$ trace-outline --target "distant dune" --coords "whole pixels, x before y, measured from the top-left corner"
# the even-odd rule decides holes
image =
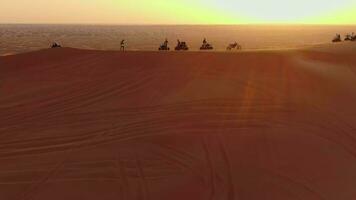
[[[11,24],[0,24],[0,55],[10,53],[19,53],[30,52],[49,47],[52,42],[57,42],[64,46],[82,49],[115,50],[120,50],[120,43],[122,39],[126,39],[126,46],[128,50],[151,51],[157,50],[160,44],[167,38],[169,42],[169,46],[173,49],[177,43],[177,39],[187,42],[190,49],[197,51],[201,47],[203,39],[207,38],[208,42],[212,44],[215,50],[221,51],[225,51],[228,44],[235,42],[241,44],[243,49],[253,49],[303,48],[321,44],[330,43],[335,34],[339,32],[342,36],[356,31],[356,25],[337,26],[323,25],[318,26],[312,25],[236,25],[173,25],[139,26],[101,25],[79,25]]]
[[[316,200],[347,200],[356,199],[356,52],[354,43],[344,43],[339,45],[322,46],[303,50],[277,51],[249,51],[237,53],[191,52],[126,52],[81,50],[68,48],[43,50],[24,54],[0,57],[0,196],[4,200],[98,200],[136,199],[205,200],[285,200],[289,199]]]

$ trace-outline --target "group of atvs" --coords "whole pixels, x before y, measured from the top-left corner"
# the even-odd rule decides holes
[[[344,41],[356,41],[356,36],[353,32],[352,34],[347,34],[344,39]],[[342,39],[340,34],[336,34],[336,35],[332,41],[333,42],[341,42],[342,40]]]
[[[187,42],[182,42],[179,40],[177,40],[177,46],[175,48],[176,51],[184,50],[183,51],[189,50],[189,48],[187,44],[185,43]],[[158,50],[163,51],[169,51],[170,49],[168,45],[168,43],[169,43],[167,39],[160,45],[160,46]]]
[[[178,40],[177,41],[177,45],[175,48],[176,51],[185,51],[189,50],[189,48],[186,42]],[[212,45],[210,43],[209,44],[205,38],[204,38],[202,46],[201,45],[200,50],[212,50],[214,49]],[[234,49],[239,50],[241,50],[242,49],[241,45],[236,42],[231,44],[229,44],[226,49],[226,50],[230,51]],[[169,51],[170,49],[168,45],[168,41],[167,39],[159,46],[158,50],[161,51]],[[60,48],[63,47],[59,44],[55,42],[49,47],[54,48]],[[123,46],[122,42],[121,44],[121,48]]]
[[[189,50],[189,48],[186,42],[178,40],[177,41],[177,45],[175,48],[176,51],[185,51]],[[200,50],[213,50],[214,48],[210,43],[209,44],[205,38],[204,37],[203,43],[200,48]],[[168,41],[167,39],[159,46],[158,50],[163,51],[169,51],[170,49],[168,45]],[[235,43],[229,44],[227,48],[225,49],[230,50],[236,49],[238,50],[242,49],[241,45],[239,45],[236,41]]]

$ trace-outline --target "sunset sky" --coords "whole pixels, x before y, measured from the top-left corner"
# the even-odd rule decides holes
[[[116,24],[244,24],[276,23],[325,24],[356,24],[356,0],[1,0],[0,11],[0,23],[75,23]]]

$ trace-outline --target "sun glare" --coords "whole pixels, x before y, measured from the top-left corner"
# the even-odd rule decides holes
[[[102,23],[125,24],[238,24],[261,23],[297,23],[306,24],[310,23],[321,24],[356,24],[356,0],[331,0],[327,1],[323,0],[256,0],[196,0],[192,1],[184,0],[77,0],[55,0],[51,1],[39,0],[6,0],[1,3],[0,12],[0,23]]]

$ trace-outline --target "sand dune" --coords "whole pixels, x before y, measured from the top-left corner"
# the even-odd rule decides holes
[[[44,50],[0,58],[0,198],[6,200],[22,200],[103,199],[107,200],[128,199],[173,199],[212,200],[311,199],[348,200],[356,198],[356,54],[351,43],[337,46],[321,47],[303,50],[243,52],[237,53],[211,53],[187,52],[183,53],[91,51],[66,48]]]
[[[6,54],[15,54],[34,51],[49,47],[52,42],[57,42],[64,46],[82,49],[113,50],[120,50],[120,43],[122,39],[126,39],[127,45],[127,49],[131,50],[146,51],[156,51],[166,37],[169,41],[169,46],[173,49],[176,44],[177,39],[187,42],[190,49],[197,51],[201,47],[204,36],[213,45],[215,50],[225,51],[228,44],[236,41],[240,43],[244,49],[262,49],[295,48],[308,47],[320,44],[330,43],[337,32],[343,35],[356,31],[356,25],[322,25],[318,26],[312,25],[224,25],[157,25],[150,26],[120,25],[78,25],[22,24],[0,24],[0,56]]]

